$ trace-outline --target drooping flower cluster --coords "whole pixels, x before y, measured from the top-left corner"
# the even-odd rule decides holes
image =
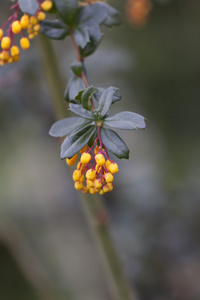
[[[18,17],[19,5],[18,3],[12,6],[12,8],[14,11],[13,15],[9,17],[7,21],[0,29],[0,39],[1,43],[0,60],[0,65],[4,65],[7,63],[18,62],[20,55],[20,49],[15,43],[15,34],[21,34],[20,45],[23,50],[27,50],[30,46],[30,39],[33,39],[39,33],[40,29],[40,22],[46,18],[46,14],[42,11],[47,11],[51,9],[53,4],[51,0],[46,0],[41,3],[41,1],[38,1],[39,5],[39,9],[37,11],[34,16],[29,16],[28,14],[24,14],[19,20]],[[4,28],[8,25],[8,28],[5,32]],[[27,35],[25,37],[25,30]]]
[[[108,192],[112,191],[113,187],[114,174],[118,172],[118,165],[110,159],[106,150],[97,146],[95,148],[93,153],[94,144],[91,149],[86,145],[80,152],[82,153],[79,161],[76,168],[73,173],[73,180],[75,181],[74,185],[75,189],[80,190],[84,193],[88,193],[93,194],[98,193],[101,195]],[[76,162],[77,158],[77,154],[70,159],[66,159],[67,165],[72,165]]]
[[[135,26],[140,27],[145,25],[148,19],[150,11],[152,10],[152,1],[150,0],[127,0],[125,7],[125,11],[127,18],[131,25]]]

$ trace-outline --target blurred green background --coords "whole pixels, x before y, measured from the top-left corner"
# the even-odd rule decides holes
[[[199,139],[200,83],[200,1],[192,0],[179,0],[163,1],[155,0],[149,21],[144,28],[138,29],[131,27],[123,14],[123,25],[113,29],[104,29],[104,38],[98,50],[86,62],[89,83],[98,86],[107,87],[111,85],[119,87],[124,100],[113,107],[113,114],[122,110],[131,110],[147,117],[147,131],[120,131],[130,150],[130,161],[119,161],[120,172],[115,176],[114,191],[103,199],[110,215],[111,233],[124,268],[132,285],[137,292],[139,300],[200,300],[200,294],[200,143]],[[65,163],[59,159],[59,143],[48,135],[49,128],[55,120],[46,83],[39,50],[37,38],[31,44],[31,49],[22,53],[20,60],[17,64],[7,65],[0,68],[0,264],[0,299],[5,300],[70,299],[81,300],[111,300],[99,256],[83,213],[82,206],[73,187],[71,175]],[[70,77],[69,65],[76,59],[70,40],[53,43],[64,82]],[[10,5],[9,1],[0,1],[1,6],[0,15],[1,25],[8,19]],[[123,12],[125,0],[112,0],[111,4]]]

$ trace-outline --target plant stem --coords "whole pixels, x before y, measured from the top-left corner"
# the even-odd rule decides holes
[[[138,299],[130,288],[115,250],[108,228],[108,217],[102,201],[97,195],[81,194],[79,192],[80,198],[85,198],[81,200],[90,228],[98,248],[100,252],[106,276],[108,283],[108,287],[112,296],[113,300],[134,300]],[[55,114],[57,119],[64,117],[64,113],[61,94],[64,92],[59,82],[62,82],[55,56],[50,40],[42,36],[39,37],[39,43],[42,63],[46,74],[47,83],[49,87],[50,93],[52,96],[53,106],[55,110]],[[75,47],[77,56],[80,60],[80,54],[76,46]],[[75,46],[76,45],[73,35],[71,37]]]

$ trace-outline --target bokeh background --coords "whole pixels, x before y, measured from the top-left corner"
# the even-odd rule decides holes
[[[114,191],[103,199],[109,213],[111,233],[123,266],[132,286],[136,291],[140,300],[200,300],[200,147],[199,135],[200,91],[200,1],[190,0],[152,1],[152,8],[144,26],[129,23],[125,14],[125,0],[112,0],[111,4],[123,12],[123,25],[113,29],[104,29],[104,38],[101,45],[94,55],[87,59],[88,79],[92,85],[107,87],[111,85],[119,87],[124,100],[113,107],[113,114],[122,110],[130,110],[146,116],[147,122],[147,131],[120,131],[130,150],[130,160],[118,161],[120,172],[115,176]],[[47,134],[55,118],[45,77],[37,37],[31,44],[31,49],[22,54],[19,63],[0,67],[0,299],[5,300],[67,299],[72,300],[111,300],[100,259],[83,212],[82,205],[73,188],[71,173],[65,163],[59,159],[59,143]],[[69,65],[76,59],[70,40],[53,43],[64,83],[70,78]],[[0,0],[0,23],[4,23],[9,15],[10,2]]]

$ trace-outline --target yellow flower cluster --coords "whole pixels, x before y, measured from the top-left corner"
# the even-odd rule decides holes
[[[0,65],[4,65],[7,63],[17,62],[19,60],[20,52],[19,47],[15,45],[14,35],[21,33],[20,45],[22,49],[27,50],[30,46],[30,39],[33,39],[39,33],[40,29],[40,22],[46,18],[46,14],[41,10],[47,11],[51,9],[53,4],[51,0],[46,0],[41,3],[39,8],[34,16],[30,16],[25,13],[19,20],[17,19],[18,15],[18,4],[15,5],[15,12],[8,20],[0,29],[0,39],[1,43],[0,60]],[[10,23],[6,36],[4,36],[4,32],[3,28]],[[25,38],[23,30],[26,30],[28,36]]]
[[[75,189],[80,190],[84,193],[88,193],[93,194],[98,193],[101,195],[108,192],[112,191],[113,187],[114,174],[118,172],[118,165],[114,162],[108,158],[106,153],[102,148],[101,151],[97,145],[93,153],[91,150],[87,151],[87,145],[80,152],[82,153],[79,161],[76,168],[73,173],[73,180],[75,181],[74,185]],[[66,159],[67,165],[74,165],[77,159],[77,154],[70,159]]]

